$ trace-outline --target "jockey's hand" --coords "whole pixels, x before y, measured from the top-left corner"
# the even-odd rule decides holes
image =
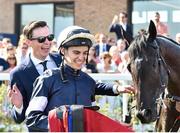
[[[134,94],[136,91],[135,87],[129,85],[125,86],[120,86],[120,84],[117,88],[117,92],[120,93],[129,93]]]
[[[9,86],[8,90],[8,94],[7,94],[10,101],[10,102],[18,108],[20,108],[22,106],[23,102],[23,98],[21,93],[17,87],[15,83],[15,86],[14,84],[12,90]]]

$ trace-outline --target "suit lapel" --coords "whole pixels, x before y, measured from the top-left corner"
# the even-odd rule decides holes
[[[25,73],[28,74],[25,76],[29,76],[30,79],[34,82],[37,77],[41,75],[39,74],[31,59],[29,58],[28,64],[27,65],[25,69]]]
[[[62,61],[61,57],[58,55],[54,55],[50,54],[50,56],[55,63],[57,67],[59,67]]]

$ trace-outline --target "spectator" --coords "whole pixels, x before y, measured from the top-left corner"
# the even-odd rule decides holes
[[[132,39],[132,27],[127,23],[127,19],[128,19],[127,13],[123,12],[120,12],[119,17],[118,17],[119,16],[115,15],[110,26],[109,31],[111,32],[115,32],[117,39],[117,40],[119,39],[123,39],[121,28],[122,27],[126,32],[130,39],[131,37]],[[119,18],[119,20],[118,22],[118,18]]]
[[[112,63],[112,58],[110,54],[108,53],[110,52],[105,52],[100,55],[101,62],[97,64],[97,66],[98,72],[102,73],[113,72],[117,72],[117,67],[115,63],[113,61]]]
[[[7,45],[11,44],[11,39],[10,38],[6,38],[6,37],[2,39],[2,43],[5,45]]]
[[[116,46],[116,39],[113,37],[109,37],[107,42],[109,42],[107,43],[111,46]]]
[[[98,62],[99,64],[99,60],[96,55],[95,49],[96,48],[92,46],[89,50],[88,58],[88,62],[82,69],[82,71],[90,73],[98,73],[98,71],[96,67],[97,65]]]
[[[119,72],[125,74],[130,74],[127,68],[127,67],[129,60],[129,55],[128,51],[125,51],[121,53],[121,57],[122,61],[119,65],[118,68]]]
[[[7,52],[6,55],[7,53],[6,57],[7,55],[16,54],[16,47],[11,44],[9,44],[6,46],[6,51]]]
[[[176,41],[180,46],[180,33],[177,33],[176,36]]]
[[[2,72],[6,70],[7,68],[8,70],[9,65],[5,59],[1,58],[0,59],[0,72]],[[0,86],[2,83],[2,81],[0,81]]]
[[[17,64],[17,60],[15,54],[8,54],[7,57],[6,61],[7,61],[9,66],[8,69],[3,72],[8,72],[9,73],[14,67],[15,69],[15,67]]]
[[[162,22],[160,20],[160,15],[158,11],[157,13],[156,11],[154,20],[157,32],[157,34],[165,36],[168,36],[168,29],[167,25],[166,25]]]
[[[9,65],[7,61],[2,58],[0,58],[0,72],[4,71],[4,70],[8,69]]]
[[[28,44],[26,43],[26,39],[24,35],[22,35],[24,34],[20,35],[20,39],[18,43],[18,46],[16,51],[17,55],[16,53],[17,61],[17,63],[18,65],[22,63],[22,62],[26,60],[27,57],[28,59],[27,55],[28,57],[30,50]]]
[[[112,46],[109,51],[109,55],[110,54],[112,58],[112,63],[113,61],[116,65],[117,66],[122,62],[120,56],[118,49],[118,47],[116,46]]]
[[[126,44],[124,40],[123,39],[119,39],[117,42],[117,48],[119,52],[119,54],[126,50]]]
[[[105,52],[109,52],[109,50],[111,46],[108,44],[107,43],[107,36],[102,33],[100,34],[99,35],[99,45],[98,43],[95,47],[96,51],[96,55],[98,56],[102,53]]]

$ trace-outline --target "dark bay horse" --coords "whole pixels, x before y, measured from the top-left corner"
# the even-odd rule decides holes
[[[142,123],[148,123],[153,122],[157,120],[156,127],[156,131],[177,131],[180,125],[179,121],[180,113],[179,107],[180,101],[180,46],[176,42],[171,39],[162,36],[158,36],[154,23],[151,20],[147,33],[142,34],[137,36],[132,40],[128,49],[130,60],[128,68],[132,75],[133,82],[137,90],[136,98],[137,102],[137,107],[138,111],[137,116]]]

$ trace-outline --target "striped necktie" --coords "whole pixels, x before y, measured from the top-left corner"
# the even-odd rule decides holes
[[[47,61],[46,59],[46,61],[39,63],[43,65],[43,73],[46,69],[47,71],[47,65],[46,67]]]

